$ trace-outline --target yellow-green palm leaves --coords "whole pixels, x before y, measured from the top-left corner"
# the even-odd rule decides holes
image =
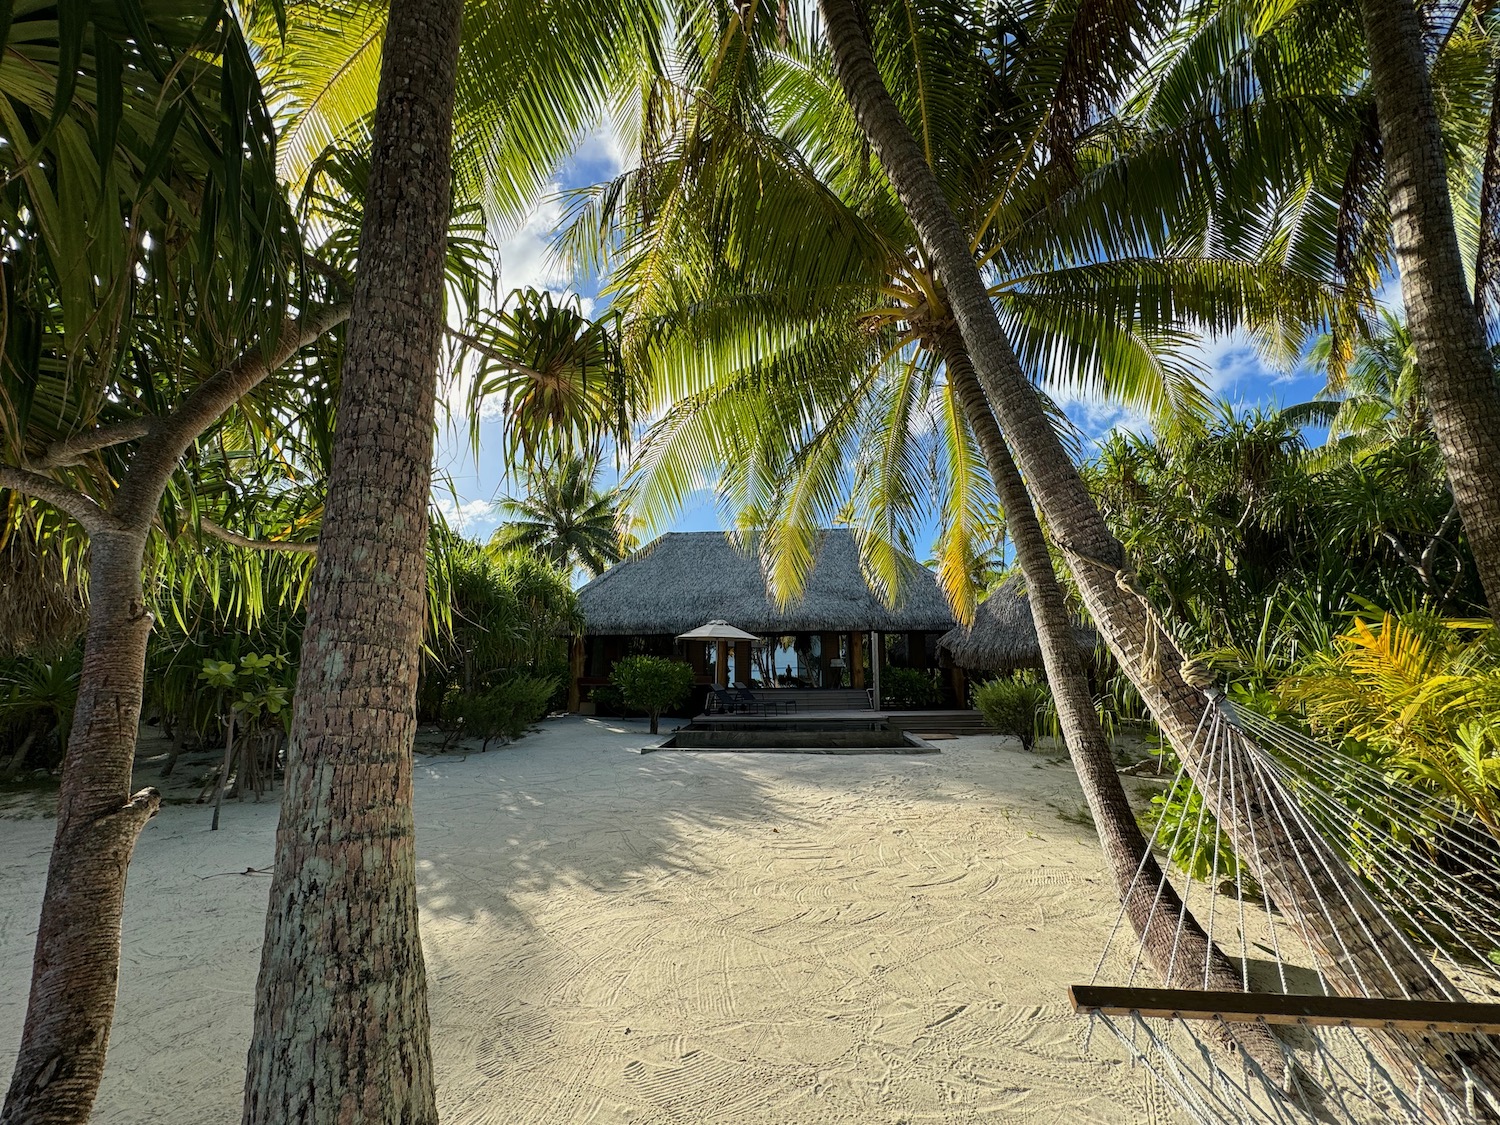
[[[1363,743],[1389,773],[1437,792],[1477,818],[1500,839],[1500,654],[1486,622],[1445,620],[1414,614],[1403,616],[1386,615],[1376,626],[1360,619],[1336,641],[1333,651],[1316,655],[1301,674],[1284,683],[1279,692],[1285,701],[1301,706],[1314,730]]]
[[[502,0],[469,0],[464,11],[464,32],[455,115],[455,198],[482,205],[494,222],[514,222],[545,191],[578,141],[632,89],[641,61],[656,53],[669,15],[668,5],[614,0],[557,0],[544,4]],[[366,141],[374,108],[387,5],[376,0],[286,0],[284,22],[269,1],[257,5],[248,25],[260,53],[260,66],[276,106],[281,135],[280,166],[284,180],[299,191],[319,155],[330,146],[361,148]]]

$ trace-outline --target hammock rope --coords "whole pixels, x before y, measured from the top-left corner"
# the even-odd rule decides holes
[[[1386,1002],[1433,1002],[1459,1012],[1464,1002],[1494,1004],[1500,995],[1500,912],[1495,911],[1500,846],[1469,817],[1418,789],[1214,694],[1194,739],[1199,777],[1212,783],[1193,818],[1158,819],[1149,847],[1168,856],[1201,852],[1208,857],[1208,883],[1171,873],[1168,862],[1151,896],[1153,921],[1169,882],[1237,967],[1245,992],[1353,996]],[[1092,1013],[1092,1022],[1110,1031],[1196,1121],[1261,1123],[1398,1121],[1455,1123],[1500,1120],[1500,1047],[1487,1031],[1480,1024],[1443,1021],[1446,1033],[1340,1026],[1314,1016],[1278,1033],[1288,1079],[1278,1083],[1225,1032],[1225,1019]],[[1145,969],[1140,943],[1124,940],[1127,907],[1121,905],[1092,978],[1138,991]],[[1295,884],[1308,890],[1302,907],[1274,901],[1274,889]],[[1143,892],[1148,864],[1144,855],[1122,904]],[[1404,976],[1392,961],[1391,940],[1402,945]],[[1226,840],[1250,843],[1249,851],[1226,856]],[[1274,842],[1260,837],[1257,820],[1277,828]],[[1216,997],[1205,969],[1202,994]],[[1399,825],[1415,825],[1426,837],[1407,834]],[[1178,953],[1175,943],[1169,958],[1168,981]]]
[[[1154,850],[1165,854],[1144,933],[1166,900],[1174,856],[1210,848],[1208,902],[1193,897],[1196,880],[1181,876],[1174,885],[1181,903],[1164,983],[1171,987],[1187,918],[1206,914],[1210,949],[1228,929],[1237,937],[1241,986],[1247,992],[1314,993],[1323,997],[1356,996],[1385,1001],[1495,1002],[1500,996],[1500,844],[1476,819],[1369,764],[1227,700],[1207,663],[1179,656],[1181,678],[1209,700],[1171,791],[1186,777],[1191,756],[1201,799],[1191,836],[1184,841],[1185,818],[1176,817],[1168,841],[1159,818],[1094,971],[1095,984],[1112,974],[1132,988],[1143,971],[1144,947],[1120,938]],[[1217,1018],[1212,1021],[1095,1014],[1092,1020],[1108,1028],[1197,1121],[1207,1122],[1500,1122],[1500,1043],[1481,1029],[1425,1035],[1308,1023],[1295,1036],[1279,1035],[1285,1081],[1276,1082]],[[1145,619],[1136,671],[1147,682],[1162,683],[1168,644],[1180,654],[1191,650],[1155,606],[1137,573],[1057,541],[1070,560],[1110,573],[1117,588],[1136,597]],[[1238,848],[1226,894],[1218,876],[1225,837]],[[1251,945],[1270,955],[1275,979],[1258,980]],[[1399,945],[1404,973],[1392,963],[1389,943]],[[1210,993],[1209,960],[1204,958],[1203,990]]]

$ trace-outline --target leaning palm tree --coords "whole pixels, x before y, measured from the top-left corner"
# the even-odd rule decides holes
[[[597,467],[580,455],[571,455],[551,466],[531,471],[525,497],[508,497],[499,502],[498,511],[508,519],[493,533],[489,545],[496,553],[520,550],[536,553],[566,572],[581,569],[592,578],[624,558],[633,547],[633,538],[621,525],[621,499],[618,489],[601,492],[596,489]]]
[[[958,219],[920,145],[889,92],[869,40],[857,0],[819,0],[827,38],[844,93],[945,284],[980,381],[1063,550],[1085,602],[1101,632],[1210,803],[1218,799],[1195,732],[1205,712],[1204,698],[1180,670],[1145,650],[1157,639],[1170,657],[1176,654],[1150,613],[1118,541],[1110,533],[1039,406],[1006,327],[1000,322],[972,256],[971,237]],[[1321,967],[1334,983],[1357,989],[1359,981],[1379,981],[1396,994],[1444,1000],[1450,996],[1370,900],[1337,884],[1327,872],[1300,879],[1277,878],[1269,889],[1283,907],[1293,909],[1308,928]],[[1439,1065],[1439,1081],[1462,1098],[1470,1080],[1462,1068],[1471,1067],[1493,1085],[1494,1059],[1475,1059],[1459,1044],[1432,1037],[1426,1061]],[[1296,854],[1317,845],[1251,809],[1245,819],[1259,835],[1233,841],[1250,855],[1268,847]],[[1406,1059],[1399,1044],[1381,1039],[1382,1054],[1405,1074]],[[1333,927],[1370,936],[1350,949]]]
[[[971,603],[972,546],[991,486],[1000,495],[1029,587],[1063,724],[1118,888],[1127,891],[1146,851],[1098,723],[1046,542],[954,325],[941,286],[892,202],[842,171],[857,154],[839,151],[840,102],[831,76],[814,55],[759,46],[766,56],[745,72],[771,72],[767,122],[731,115],[718,88],[742,79],[696,72],[674,136],[652,139],[647,163],[595,197],[633,202],[643,220],[595,206],[582,211],[595,236],[605,221],[625,232],[599,241],[627,246],[615,284],[642,362],[652,368],[667,415],[644,439],[632,494],[653,515],[676,507],[685,486],[716,475],[729,505],[759,513],[759,541],[774,580],[795,590],[810,562],[817,525],[850,507],[876,581],[892,582],[887,565],[924,490],[917,486],[925,434],[936,444],[944,537],[938,568],[961,615]],[[1169,419],[1167,407],[1195,401],[1194,387],[1149,341],[1170,327],[1126,312],[1126,287],[1160,300],[1177,278],[1220,289],[1222,306],[1238,303],[1232,269],[1180,258],[1161,267],[1114,260],[1075,270],[1071,285],[1039,281],[1057,246],[1013,258],[991,292],[1025,321],[1032,355],[1059,354],[1084,360],[1068,377],[1092,379]],[[906,56],[893,70],[927,76],[906,90],[945,154],[942,168],[958,198],[984,198],[985,168],[1008,141],[994,123],[1018,115],[1002,74],[1029,76],[1023,59],[1007,59],[990,71],[976,25],[936,7],[923,10],[923,40],[889,48]],[[1157,905],[1155,930],[1150,901],[1131,899],[1130,912],[1161,966],[1189,978],[1205,964],[1207,940],[1184,920],[1198,957],[1170,961],[1181,912]],[[756,50],[748,20],[731,19],[716,59],[744,57]],[[1067,41],[1068,14],[1058,13],[1027,28],[1029,42]],[[1234,987],[1227,963],[1215,959],[1216,978]],[[1038,202],[1023,191],[1004,214]],[[1022,119],[1014,127],[1024,138],[1035,125]]]

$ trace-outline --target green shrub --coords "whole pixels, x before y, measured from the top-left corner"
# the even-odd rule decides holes
[[[1050,699],[1050,693],[1046,685],[1030,673],[1015,677],[995,679],[973,688],[973,704],[983,714],[987,723],[1001,733],[1018,738],[1027,752],[1032,749]]]
[[[614,716],[623,715],[626,708],[623,692],[618,687],[611,684],[596,686],[590,693],[590,699],[595,705],[597,715]]]
[[[530,725],[544,716],[558,686],[556,678],[520,675],[510,678],[480,691],[454,694],[444,703],[445,722],[462,737],[482,739],[485,750],[493,739],[512,740],[519,738]]]
[[[1174,865],[1190,877],[1200,881],[1239,881],[1250,894],[1260,894],[1259,886],[1242,864],[1216,818],[1205,806],[1201,793],[1186,774],[1178,777],[1166,792],[1153,797],[1145,826],[1148,836],[1154,831],[1156,840],[1168,853]]]
[[[629,656],[616,663],[611,674],[611,681],[620,689],[624,705],[646,712],[650,716],[650,733],[657,734],[661,712],[678,706],[688,698],[693,685],[693,672],[691,666],[683,662],[652,656]]]
[[[881,673],[881,705],[889,709],[915,709],[937,707],[942,701],[942,688],[936,673],[917,669],[898,667],[883,667]]]

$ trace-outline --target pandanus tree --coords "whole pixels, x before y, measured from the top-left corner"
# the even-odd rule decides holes
[[[88,1115],[102,1071],[114,1001],[125,874],[137,835],[160,801],[153,789],[130,793],[149,615],[142,583],[142,565],[158,523],[176,525],[177,512],[163,510],[163,498],[206,432],[296,353],[341,321],[347,308],[322,285],[302,281],[296,228],[273,173],[271,128],[237,21],[223,5],[141,4],[96,7],[19,5],[8,20],[0,101],[7,137],[0,221],[5,230],[4,459],[0,482],[49,520],[87,537],[90,610],[21,1046],[0,1121],[81,1121]]]
[[[1101,731],[1045,539],[946,305],[946,295],[895,202],[861,163],[861,144],[826,66],[783,33],[754,40],[753,17],[734,15],[705,73],[694,71],[661,95],[678,101],[665,136],[651,137],[642,166],[596,192],[582,208],[573,238],[579,250],[609,247],[616,258],[614,282],[639,365],[652,372],[665,416],[644,438],[632,484],[636,502],[655,515],[676,508],[688,488],[714,478],[729,508],[751,516],[774,581],[794,591],[814,556],[817,525],[839,516],[855,523],[873,579],[896,595],[898,550],[925,496],[921,464],[933,455],[945,537],[938,568],[961,614],[972,607],[973,546],[991,485],[1000,497],[1029,589],[1064,727],[1119,890],[1126,891],[1146,852]],[[1196,385],[1163,348],[1195,320],[1220,324],[1266,304],[1256,266],[1183,255],[1159,263],[1123,256],[1058,268],[1059,246],[1032,235],[992,278],[991,294],[1017,323],[1035,372],[1062,385],[1111,393],[1168,421],[1200,403]],[[1007,231],[1042,221],[1046,199],[1031,168],[996,196],[992,170],[1023,146],[1050,104],[1024,101],[1020,92],[1080,36],[1077,11],[1050,10],[1009,28],[1016,42],[1051,43],[1046,52],[1010,57],[956,6],[921,7],[917,35],[889,47],[888,73],[922,76],[901,86],[954,195]],[[1147,934],[1151,903],[1132,900],[1130,913],[1164,971],[1179,927],[1179,904],[1157,904],[1158,925]],[[768,101],[735,111],[734,82],[762,81]],[[1179,972],[1200,975],[1208,952],[1205,937],[1186,922],[1196,956],[1179,960]],[[1234,988],[1227,962],[1215,958],[1215,978]],[[1049,92],[1067,88],[1066,66]]]
[[[1203,696],[1170,661],[1175,652],[1150,618],[1120,545],[1107,528],[1036,399],[1007,327],[1000,322],[972,253],[972,233],[964,229],[914,134],[886,87],[857,0],[819,0],[826,37],[846,97],[948,292],[960,329],[986,395],[1075,578],[1079,590],[1107,644],[1128,674],[1210,804],[1218,799],[1195,734],[1205,709]],[[1269,889],[1285,909],[1295,910],[1306,925],[1321,968],[1336,984],[1377,981],[1400,994],[1445,997],[1429,971],[1357,887],[1312,874],[1302,879],[1275,877]],[[1492,1085],[1492,1062],[1478,1059],[1436,1036],[1424,1043],[1425,1061],[1438,1067],[1438,1080],[1462,1099],[1468,1078],[1459,1068],[1466,1066]],[[1313,846],[1260,815],[1250,815],[1259,837],[1233,841],[1249,855],[1268,847],[1296,850]],[[1407,1065],[1401,1044],[1380,1040],[1382,1053],[1405,1074]],[[1164,642],[1166,661],[1145,652],[1153,636]],[[1352,947],[1329,927],[1369,936]]]

